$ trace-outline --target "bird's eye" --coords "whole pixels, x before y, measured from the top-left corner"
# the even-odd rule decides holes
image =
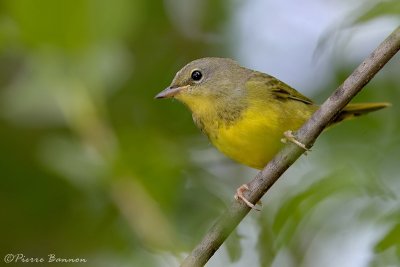
[[[201,80],[202,76],[202,73],[198,70],[194,70],[191,75],[191,77],[194,81],[198,81]]]

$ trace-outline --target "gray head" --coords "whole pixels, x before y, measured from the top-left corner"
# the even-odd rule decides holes
[[[197,98],[208,99],[210,100],[239,93],[239,91],[243,89],[243,85],[250,75],[252,71],[248,69],[241,67],[238,63],[231,59],[225,58],[215,58],[210,57],[195,60],[189,63],[185,66],[177,73],[169,87],[157,95],[156,98],[166,98],[173,97],[178,99],[187,104]]]

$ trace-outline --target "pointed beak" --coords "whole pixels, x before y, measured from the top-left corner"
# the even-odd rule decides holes
[[[170,87],[172,86],[168,87],[159,93],[155,96],[155,99],[168,98],[174,97],[177,94],[184,89],[188,87],[189,86],[175,87]]]

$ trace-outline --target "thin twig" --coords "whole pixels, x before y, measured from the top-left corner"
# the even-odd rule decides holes
[[[371,54],[368,58],[364,60],[344,82],[323,104],[313,115],[295,134],[296,139],[310,148],[323,130],[329,123],[350,101],[400,49],[400,26],[395,31],[388,36]],[[206,234],[203,239],[185,259],[180,267],[193,267],[204,266],[226,239],[233,230],[247,214],[251,209],[240,201],[234,201],[231,206],[214,224]],[[293,143],[289,143],[271,160],[263,170],[258,173],[252,181],[248,183],[249,189],[247,199],[253,203],[256,203],[291,165],[304,153],[303,149]]]

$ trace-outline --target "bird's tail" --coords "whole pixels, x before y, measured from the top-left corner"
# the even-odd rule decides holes
[[[330,124],[331,125],[335,124],[344,120],[345,120],[353,118],[384,108],[391,106],[391,104],[386,102],[379,102],[375,103],[361,103],[349,104],[334,118]]]

